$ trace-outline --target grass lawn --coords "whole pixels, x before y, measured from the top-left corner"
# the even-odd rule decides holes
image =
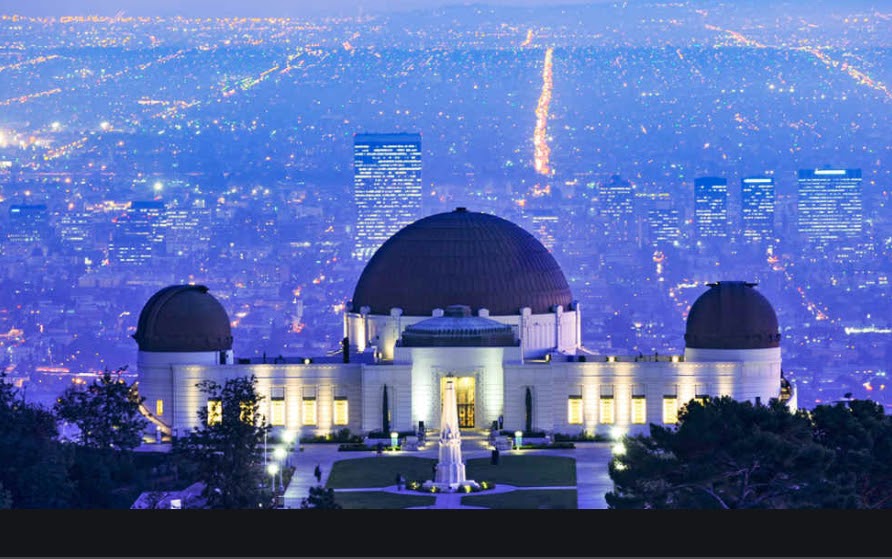
[[[359,491],[355,492],[335,492],[335,502],[345,509],[403,509],[411,507],[428,506],[434,503],[436,497],[422,495],[408,491],[403,494],[398,494],[380,491]]]
[[[433,478],[433,467],[438,460],[431,458],[411,457],[403,456],[374,456],[368,457],[341,460],[334,463],[325,487],[338,489],[345,488],[380,487],[395,485],[395,476],[400,472],[407,481],[412,480],[425,481]]]
[[[489,458],[481,458],[466,460],[466,478],[479,481],[483,480],[492,481],[498,484],[504,484],[528,487],[533,486],[576,486],[576,470],[575,459],[571,457],[536,455],[504,455],[500,457],[498,465],[492,465]]]
[[[461,505],[486,507],[493,509],[577,509],[577,490],[557,489],[555,490],[518,490],[505,493],[493,494],[488,495],[484,493],[462,497]]]

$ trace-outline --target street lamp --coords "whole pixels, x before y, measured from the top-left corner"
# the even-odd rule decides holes
[[[286,449],[281,446],[279,446],[274,449],[273,454],[274,458],[279,462],[283,462],[286,457],[287,457],[288,453]]]
[[[398,432],[394,431],[390,433],[391,441],[391,446],[392,446],[395,451],[398,443]]]
[[[522,440],[523,432],[519,430],[518,430],[514,433],[515,437],[515,441],[516,449],[520,449],[522,445]]]
[[[271,463],[267,465],[267,471],[271,477],[271,488],[275,494],[276,487],[275,486],[275,479],[276,475],[280,470],[278,463]]]

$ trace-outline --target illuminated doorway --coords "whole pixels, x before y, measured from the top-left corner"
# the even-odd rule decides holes
[[[455,388],[457,404],[458,419],[460,428],[475,428],[475,398],[476,380],[474,376],[456,377],[447,377],[443,376],[440,382],[440,407],[442,412],[443,399],[447,378],[453,379],[455,383]]]

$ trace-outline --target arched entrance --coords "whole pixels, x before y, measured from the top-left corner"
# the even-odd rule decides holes
[[[454,376],[456,397],[457,402],[459,426],[461,428],[474,428],[476,425],[476,378],[473,376]],[[440,409],[442,412],[443,399],[447,377],[445,376],[440,378]]]

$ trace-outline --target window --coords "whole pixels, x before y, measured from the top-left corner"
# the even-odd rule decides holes
[[[155,410],[155,415],[158,416],[162,416],[163,414],[164,408],[163,401],[162,399],[158,399],[157,401],[156,399]]]
[[[664,424],[678,424],[678,400],[676,395],[668,395],[663,397],[663,408],[662,412]]]
[[[613,424],[615,420],[615,403],[612,396],[602,396],[600,400],[599,418],[599,422],[603,424]]]
[[[339,396],[334,398],[334,415],[333,420],[335,425],[347,425],[349,416],[348,413],[348,399],[344,396]]]
[[[315,397],[304,397],[302,401],[302,425],[316,425],[317,406]]]
[[[240,409],[239,420],[244,423],[253,424],[254,420],[254,404],[247,402],[240,402]]]
[[[705,386],[697,384],[699,385],[695,385],[695,395],[694,400],[702,406],[708,401],[709,397],[708,392]]]
[[[583,424],[583,401],[581,396],[576,395],[574,396],[569,396],[568,401],[568,424]]]
[[[603,424],[613,424],[615,421],[615,402],[613,396],[613,385],[601,385],[600,390],[599,422]]]
[[[639,395],[637,396],[633,396],[631,400],[631,420],[632,424],[646,424],[646,397]]]
[[[222,420],[222,401],[219,399],[209,399],[207,403],[207,421],[208,425],[214,425],[220,423]]]
[[[273,426],[284,426],[286,422],[285,391],[285,387],[272,387],[270,399],[270,424]]]

